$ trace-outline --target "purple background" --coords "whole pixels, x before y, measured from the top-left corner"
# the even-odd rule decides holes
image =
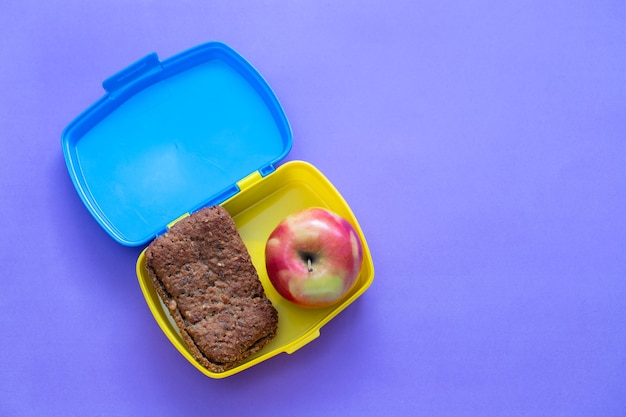
[[[0,199],[0,258],[2,269],[0,304],[0,416],[219,415],[326,416],[397,415],[428,416],[625,416],[626,408],[626,4],[622,1],[523,1],[509,6],[493,1],[162,1],[68,1],[3,0],[0,9]],[[322,329],[320,338],[291,355],[284,354],[222,381],[207,378],[190,365],[167,340],[148,310],[133,269],[140,249],[119,246],[96,224],[80,201],[67,174],[60,148],[61,131],[72,119],[103,94],[102,80],[154,50],[163,59],[211,39],[225,42],[246,57],[269,81],[283,105],[294,131],[294,147],[286,160],[301,159],[313,163],[338,187],[358,217],[372,251],[376,272],[373,285],[363,296]]]

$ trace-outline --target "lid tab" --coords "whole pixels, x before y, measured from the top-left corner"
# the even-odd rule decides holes
[[[153,52],[106,79],[102,84],[103,88],[109,93],[112,94],[118,90],[129,85],[154,70],[161,70],[161,64],[157,54]]]

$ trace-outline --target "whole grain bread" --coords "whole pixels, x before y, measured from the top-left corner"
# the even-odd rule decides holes
[[[277,333],[278,313],[267,297],[245,246],[229,213],[221,205],[205,208],[181,220],[172,226],[169,231],[155,239],[146,250],[146,264],[149,275],[157,292],[179,329],[183,340],[191,355],[203,366],[212,372],[222,372],[237,366],[264,347]]]

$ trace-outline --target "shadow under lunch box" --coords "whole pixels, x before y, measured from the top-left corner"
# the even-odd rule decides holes
[[[292,142],[292,132],[283,110],[273,91],[257,71],[241,56],[223,43],[211,42],[193,48],[162,61],[153,52],[104,81],[105,95],[84,111],[66,127],[62,135],[63,154],[74,186],[88,210],[113,239],[125,246],[144,246],[163,233],[178,220],[206,206],[221,205],[230,213],[247,248],[269,299],[278,311],[279,323],[276,337],[259,352],[237,367],[221,373],[212,372],[201,366],[187,350],[177,328],[157,294],[145,269],[144,251],[137,257],[136,272],[140,286],[153,316],[167,337],[186,359],[208,377],[221,378],[237,373],[282,352],[292,353],[319,336],[320,328],[359,297],[372,284],[374,271],[371,255],[361,229],[349,206],[336,189],[313,165],[303,161],[292,161],[277,165],[289,152]],[[327,208],[346,218],[355,227],[363,246],[363,264],[356,284],[344,300],[330,307],[315,309],[301,308],[282,298],[271,285],[265,269],[264,248],[270,233],[283,218],[299,210],[314,206]]]

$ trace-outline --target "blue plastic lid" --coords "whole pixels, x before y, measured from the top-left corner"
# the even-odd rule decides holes
[[[142,245],[162,233],[173,220],[207,205],[219,204],[239,191],[237,182],[256,172],[265,177],[274,170],[274,164],[284,158],[292,147],[292,133],[284,112],[274,93],[262,77],[244,58],[222,43],[213,42],[200,45],[161,62],[154,52],[102,82],[106,94],[69,124],[62,134],[63,152],[70,175],[79,194],[87,208],[106,231],[121,244],[132,246]]]

